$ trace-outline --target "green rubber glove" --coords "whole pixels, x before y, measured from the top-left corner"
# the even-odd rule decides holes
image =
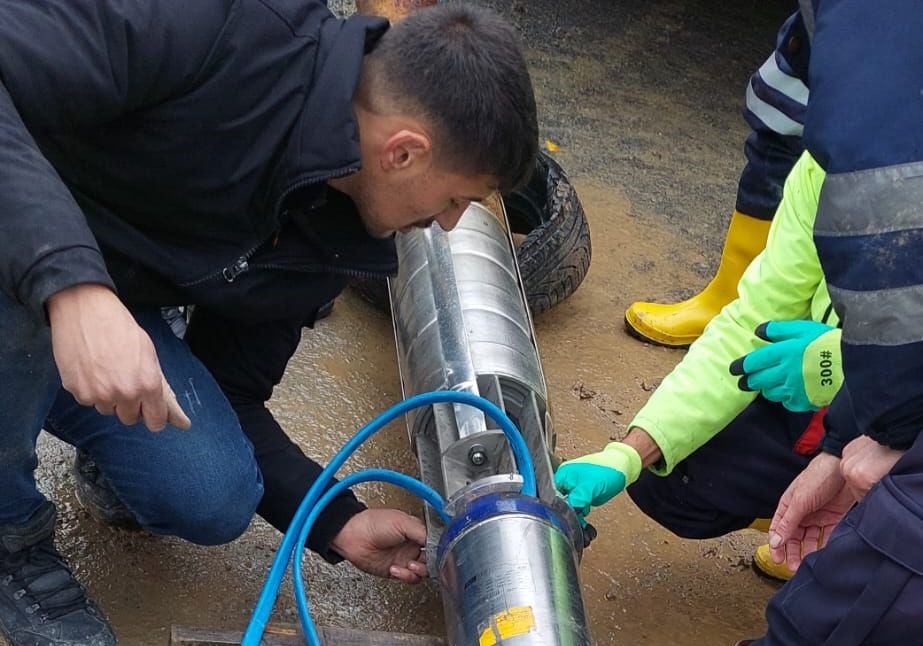
[[[841,330],[815,321],[800,320],[796,321],[770,321],[759,326],[756,331],[757,336],[771,343],[734,361],[730,367],[731,374],[741,376],[738,384],[741,390],[758,391],[768,400],[781,403],[787,409],[796,412],[813,411],[830,404],[843,382],[842,364],[840,346]]]
[[[642,467],[642,461],[638,452],[629,445],[619,442],[612,442],[603,451],[583,456],[563,463],[555,472],[555,485],[561,493],[567,496],[568,503],[573,507],[581,521],[589,514],[591,507],[603,505],[639,478]]]

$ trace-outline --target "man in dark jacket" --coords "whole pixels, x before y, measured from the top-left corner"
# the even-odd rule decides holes
[[[457,6],[426,9],[392,27],[374,18],[335,19],[322,2],[307,0],[150,0],[133,4],[103,0],[0,0],[0,438],[0,627],[13,644],[114,644],[111,628],[53,548],[55,509],[34,486],[35,440],[42,427],[91,456],[113,491],[145,529],[208,545],[229,541],[244,532],[255,510],[283,530],[319,470],[287,437],[265,406],[302,334],[351,275],[383,275],[395,270],[393,232],[415,226],[453,227],[469,202],[519,184],[531,169],[537,146],[535,107],[529,77],[513,31],[490,12]],[[418,520],[395,510],[368,510],[349,494],[326,511],[309,545],[332,561],[343,557],[366,571],[414,583],[426,572],[419,555],[426,531]],[[196,304],[186,340],[177,339],[158,313],[161,305]]]

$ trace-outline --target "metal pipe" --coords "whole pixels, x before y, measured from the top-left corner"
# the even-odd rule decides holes
[[[439,271],[428,271],[434,304],[438,304],[439,314],[436,318],[438,337],[446,371],[446,388],[479,394],[473,363],[468,345],[462,310],[457,291],[452,254],[447,233],[437,226],[425,229],[422,235],[427,267],[439,267]],[[483,413],[470,407],[455,405],[454,411],[458,424],[458,434],[461,439],[487,430]],[[483,452],[469,451],[470,456],[479,455],[480,459],[469,459],[475,467],[483,466],[487,458]]]

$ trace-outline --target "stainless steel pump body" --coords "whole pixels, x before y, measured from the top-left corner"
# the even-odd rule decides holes
[[[408,429],[424,481],[443,495],[455,520],[447,527],[428,509],[430,570],[442,587],[449,643],[456,646],[527,645],[582,645],[591,643],[577,570],[584,540],[574,512],[555,494],[550,456],[554,437],[544,377],[515,256],[514,244],[501,207],[498,216],[480,204],[472,204],[452,233],[435,226],[396,236],[401,271],[389,284],[404,398],[434,390],[457,390],[482,395],[504,410],[522,432],[535,464],[539,499],[523,497],[508,443],[496,424],[477,410],[463,405],[439,405],[408,416]]]

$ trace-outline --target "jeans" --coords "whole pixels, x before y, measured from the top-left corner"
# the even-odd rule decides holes
[[[0,292],[0,498],[0,524],[25,522],[46,500],[35,485],[36,440],[42,428],[88,454],[95,461],[111,486],[144,528],[153,533],[175,535],[195,543],[207,545],[229,542],[245,531],[263,494],[263,483],[251,445],[241,429],[237,416],[210,374],[162,319],[158,308],[131,310],[136,320],[153,341],[164,374],[193,425],[189,431],[182,431],[170,426],[160,433],[152,433],[141,424],[126,426],[114,416],[103,416],[91,407],[81,406],[62,386],[52,354],[50,328],[33,318],[26,309]]]

